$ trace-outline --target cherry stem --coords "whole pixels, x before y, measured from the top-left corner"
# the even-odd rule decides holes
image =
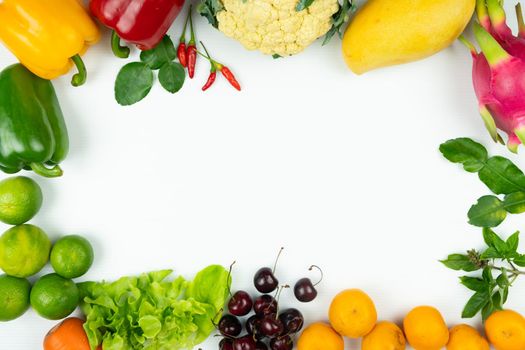
[[[290,287],[289,285],[283,285],[279,287],[276,293],[275,298],[277,305],[276,319],[278,318],[279,304],[280,297],[283,289],[287,288],[291,288]],[[282,247],[281,250],[283,249]]]
[[[273,273],[275,273],[276,268],[277,264],[282,252],[284,249],[284,247],[281,247],[275,261],[274,266],[272,272]]]
[[[229,269],[227,277],[228,295],[229,293],[230,297],[234,297],[233,296],[231,292],[231,274],[234,264],[235,266],[236,261],[233,261],[230,266]]]
[[[320,272],[321,276],[318,282],[317,282],[313,285],[314,287],[321,283],[324,277],[323,271],[322,270],[319,266],[315,265],[311,265],[309,269],[309,271],[312,271],[314,267],[315,268]]]
[[[214,316],[212,320],[211,321],[213,326],[217,329],[218,329],[218,326],[216,322],[215,321],[219,315],[221,315],[224,311],[223,307],[222,309],[221,307]]]

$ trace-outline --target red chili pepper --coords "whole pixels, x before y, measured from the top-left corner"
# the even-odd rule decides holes
[[[192,7],[190,4],[189,14],[190,30],[191,36],[187,49],[187,60],[188,74],[190,78],[194,77],[195,68],[196,64],[197,52],[195,39],[195,35],[193,26],[192,17]]]
[[[210,75],[207,82],[203,87],[203,91],[207,89],[212,85],[215,80],[216,76],[216,70],[220,71],[221,73],[233,87],[239,91],[241,91],[241,87],[239,83],[236,79],[234,75],[229,68],[211,58],[210,54],[205,46],[201,41],[200,43],[204,49],[206,54],[197,51],[197,53],[206,58],[210,62],[211,66]]]
[[[180,37],[179,44],[177,50],[177,54],[179,61],[182,66],[186,68],[188,63],[187,60],[187,52],[185,40],[186,36],[186,31],[189,17],[189,13],[188,13],[183,29],[183,31]],[[191,10],[191,4],[190,6],[190,12]]]
[[[212,86],[215,81],[216,77],[216,71],[213,69],[212,69],[209,76],[207,81],[203,87],[202,86],[202,91],[206,91],[208,88]]]
[[[236,79],[234,75],[229,68],[221,64],[217,64],[217,68],[232,86],[239,91],[241,91],[241,87],[239,83]]]

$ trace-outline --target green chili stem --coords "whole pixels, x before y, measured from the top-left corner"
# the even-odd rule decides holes
[[[28,165],[30,166],[30,167],[35,173],[44,177],[48,177],[49,178],[62,176],[63,172],[61,168],[57,165],[51,168],[46,167],[44,164],[40,163],[32,163]]]
[[[130,53],[130,49],[126,46],[122,46],[120,43],[120,38],[116,32],[117,31],[113,31],[112,33],[111,42],[111,47],[113,52],[116,57],[121,58],[128,58]]]
[[[77,73],[72,77],[71,84],[76,87],[83,85],[85,83],[87,75],[87,71],[85,66],[80,56],[78,54],[70,58],[73,60],[73,61],[78,70],[78,73]]]
[[[186,17],[185,23],[184,25],[182,34],[181,34],[179,42],[181,43],[185,43],[185,39],[186,35],[187,25],[190,17],[191,11],[191,5],[190,3],[190,8]]]
[[[192,45],[195,45],[195,35],[193,26],[192,15],[192,6],[190,3],[189,13],[190,31],[191,37],[189,43],[190,47]]]

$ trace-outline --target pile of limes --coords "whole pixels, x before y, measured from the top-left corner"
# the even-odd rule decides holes
[[[0,181],[0,221],[14,226],[9,229],[0,236],[0,268],[6,273],[0,276],[0,321],[9,321],[21,316],[31,305],[41,317],[54,320],[61,319],[72,313],[78,305],[80,298],[79,290],[73,279],[81,276],[86,273],[93,263],[93,248],[85,238],[75,235],[64,236],[52,244],[47,234],[39,227],[25,223],[35,216],[42,206],[43,198],[41,189],[35,181],[27,177],[17,176]],[[48,274],[39,278],[33,286],[27,279],[40,271],[50,261],[55,273]]]

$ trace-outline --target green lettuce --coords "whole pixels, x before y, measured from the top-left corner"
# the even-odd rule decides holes
[[[172,270],[165,270],[146,273],[136,277],[123,277],[114,282],[86,282],[79,284],[82,295],[81,308],[87,318],[84,328],[88,337],[91,349],[95,350],[98,345],[102,344],[104,350],[133,350],[137,349],[164,350],[190,349],[202,342],[210,335],[225,303],[231,281],[228,271],[221,266],[212,265],[199,272],[191,282],[181,277],[169,280]]]

